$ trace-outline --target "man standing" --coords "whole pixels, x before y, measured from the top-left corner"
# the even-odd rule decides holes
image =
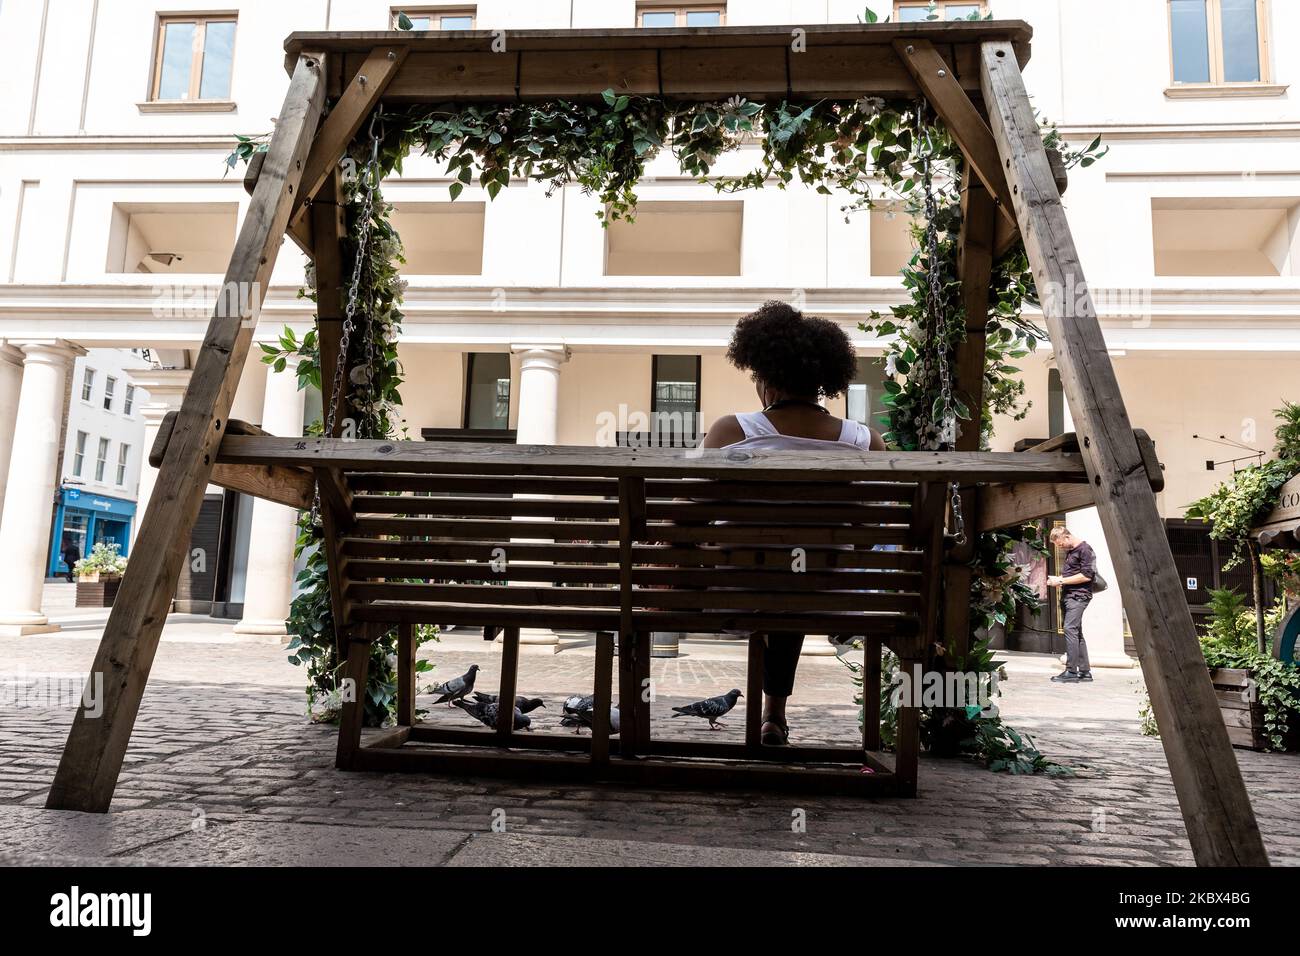
[[[1047,578],[1048,587],[1060,587],[1066,646],[1066,670],[1050,679],[1055,682],[1093,681],[1082,625],[1083,616],[1092,598],[1092,583],[1096,575],[1096,554],[1088,543],[1072,534],[1067,528],[1058,526],[1052,529],[1049,538],[1051,543],[1067,550],[1067,555],[1060,575],[1052,575]]]

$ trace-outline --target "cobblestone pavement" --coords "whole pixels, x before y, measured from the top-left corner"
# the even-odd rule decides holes
[[[1077,771],[1070,777],[996,775],[967,761],[922,757],[919,798],[866,800],[739,792],[654,791],[392,774],[345,774],[332,769],[333,731],[305,721],[301,675],[274,645],[163,639],[110,815],[100,816],[44,811],[43,802],[73,715],[49,675],[83,675],[93,657],[97,627],[54,635],[0,640],[0,678],[8,695],[0,712],[0,859],[8,862],[541,864],[785,863],[794,864],[1189,864],[1192,859],[1159,742],[1138,731],[1139,673],[1102,670],[1093,685],[1060,686],[1046,680],[1059,666],[1051,658],[1013,655],[1001,705],[1009,724],[1032,735],[1045,754]],[[655,662],[654,733],[739,740],[744,730],[739,712],[716,734],[690,720],[668,720],[670,706],[745,685],[739,648],[686,646],[688,656]],[[1237,752],[1274,864],[1300,864],[1300,756]],[[832,657],[804,657],[789,719],[797,740],[850,742],[857,732],[848,671]],[[520,690],[546,696],[553,710],[566,693],[590,690],[591,652],[580,647],[557,655],[526,655],[521,662]],[[479,687],[494,688],[499,670],[495,648],[456,636],[426,648],[442,677],[460,673],[474,660],[483,665]],[[431,707],[429,720],[467,727],[465,714]],[[805,811],[806,832],[791,827],[795,810]],[[540,725],[553,730],[559,715],[545,710]],[[506,820],[506,833],[492,833],[493,814]]]

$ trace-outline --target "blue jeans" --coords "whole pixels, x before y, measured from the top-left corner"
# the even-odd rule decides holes
[[[1068,593],[1062,598],[1063,622],[1066,645],[1067,670],[1084,674],[1090,671],[1088,653],[1082,627],[1083,616],[1091,600],[1091,593],[1076,593]]]

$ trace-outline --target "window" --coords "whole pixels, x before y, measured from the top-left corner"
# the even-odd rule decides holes
[[[1048,409],[1049,437],[1055,437],[1064,433],[1065,409],[1066,405],[1064,397],[1064,392],[1059,370],[1052,367],[1048,374]]]
[[[1268,82],[1267,31],[1267,0],[1169,0],[1169,20],[1172,79],[1173,85],[1228,86],[1236,84],[1262,84]]]
[[[105,387],[103,402],[103,407],[105,410],[112,411],[113,400],[115,394],[116,378],[112,376],[106,376]]]
[[[722,25],[725,21],[725,4],[696,4],[684,5],[672,3],[643,3],[637,7],[637,25],[641,27],[657,28],[662,27],[709,27]]]
[[[405,14],[411,23],[411,29],[417,31],[442,30],[471,30],[475,28],[476,7],[457,7],[456,8],[420,9],[415,10],[398,8],[394,8],[391,12],[393,28],[397,30],[400,16]]]
[[[869,212],[869,274],[873,276],[896,276],[908,265],[915,251],[911,230],[914,221],[900,202],[875,205]]]
[[[611,276],[640,275],[649,276],[740,275],[743,216],[743,202],[730,200],[659,200],[639,202],[635,221],[612,220],[605,231],[606,249],[605,274]]]
[[[402,272],[407,275],[480,275],[482,271],[486,203],[466,201],[463,197],[456,202],[398,202],[393,204],[391,222],[402,239],[405,262]]]
[[[116,484],[119,486],[125,486],[127,464],[130,448],[129,444],[125,443],[120,443],[116,471]]]
[[[230,96],[236,19],[231,16],[215,17],[168,17],[160,19],[156,58],[150,100],[157,101],[226,101]]]
[[[894,18],[895,22],[903,23],[945,19],[949,20],[980,19],[988,12],[983,2],[962,2],[939,0],[898,0],[895,4]]]
[[[1300,200],[1294,197],[1153,197],[1151,203],[1155,275],[1162,276],[1292,276],[1300,274]]]
[[[232,202],[113,203],[105,265],[105,272],[132,274],[200,274],[223,275],[229,263],[235,243],[238,221],[238,204]]]
[[[76,434],[76,442],[73,465],[73,473],[74,477],[81,477],[83,473],[86,447],[88,436],[87,432],[79,431]]]
[[[87,366],[83,371],[83,379],[81,393],[81,401],[90,402],[92,395],[95,375],[95,371]]]
[[[471,429],[508,429],[509,423],[511,378],[510,357],[507,353],[470,353],[468,357],[467,383],[465,404],[464,427]]]
[[[125,389],[125,393],[123,411],[124,415],[129,416],[132,414],[134,402],[135,389],[134,385],[128,384]]]
[[[880,417],[887,411],[882,401],[885,394],[884,383],[885,379],[884,370],[873,357],[858,357],[857,362],[857,371],[846,392],[844,417],[881,431]]]
[[[673,447],[696,444],[696,440],[702,431],[700,424],[701,394],[701,357],[697,355],[653,355],[652,360],[651,426],[653,443]]]
[[[104,475],[107,462],[110,440],[104,436],[99,439],[96,463],[95,474],[95,480],[101,483],[104,479]]]

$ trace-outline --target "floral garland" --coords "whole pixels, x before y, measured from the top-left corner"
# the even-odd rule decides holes
[[[936,224],[941,234],[935,268],[941,271],[945,322],[930,346],[953,350],[965,334],[956,270],[961,154],[942,126],[917,103],[879,99],[755,102],[737,96],[720,103],[684,103],[609,91],[600,100],[420,106],[385,115],[382,125],[378,175],[401,171],[402,158],[416,151],[443,162],[452,178],[448,194],[455,200],[475,180],[492,199],[515,177],[546,183],[548,195],[568,183],[599,199],[601,222],[635,218],[636,188],[652,158],[667,148],[683,170],[724,192],[800,182],[825,195],[842,195],[844,217],[882,202],[901,205],[915,215],[920,209],[918,163],[922,148],[938,167]],[[357,437],[393,437],[401,371],[395,353],[401,318],[400,242],[379,202],[374,219],[375,236],[365,273],[359,342],[377,345],[353,380]],[[928,260],[917,253],[902,275],[910,300],[863,326],[886,338],[888,442],[901,449],[932,447],[938,436],[922,429],[927,417],[919,413],[935,401],[933,377],[925,371],[922,313]],[[1022,384],[1011,361],[1030,353],[1045,335],[1020,315],[1023,304],[1031,300],[1033,281],[1023,251],[1018,247],[994,264],[980,443],[986,447],[994,414],[1024,415]],[[308,663],[312,697],[331,694],[337,669],[318,528],[305,523],[298,544],[309,556],[290,618],[295,663]],[[990,590],[989,577],[1006,578],[1014,533],[983,538],[994,548],[993,570],[978,561],[972,618],[978,628],[1011,617],[1016,601],[1028,601],[1032,593],[1012,581]],[[284,369],[291,354],[299,358],[299,384],[320,386],[315,332],[299,341],[287,330],[277,347],[264,346],[266,361]],[[367,700],[367,719],[386,719],[391,710],[391,634],[376,645]],[[755,168],[737,177],[711,174],[719,156],[751,144],[759,149]],[[1067,165],[1088,165],[1102,154],[1096,140],[1081,152],[1064,151]],[[232,165],[263,145],[242,137],[229,161]],[[349,236],[356,236],[356,186],[348,193]],[[369,145],[359,138],[349,155],[361,167],[369,157]],[[969,419],[971,411],[958,403],[957,418]],[[1059,146],[1055,131],[1048,129],[1044,141]]]

